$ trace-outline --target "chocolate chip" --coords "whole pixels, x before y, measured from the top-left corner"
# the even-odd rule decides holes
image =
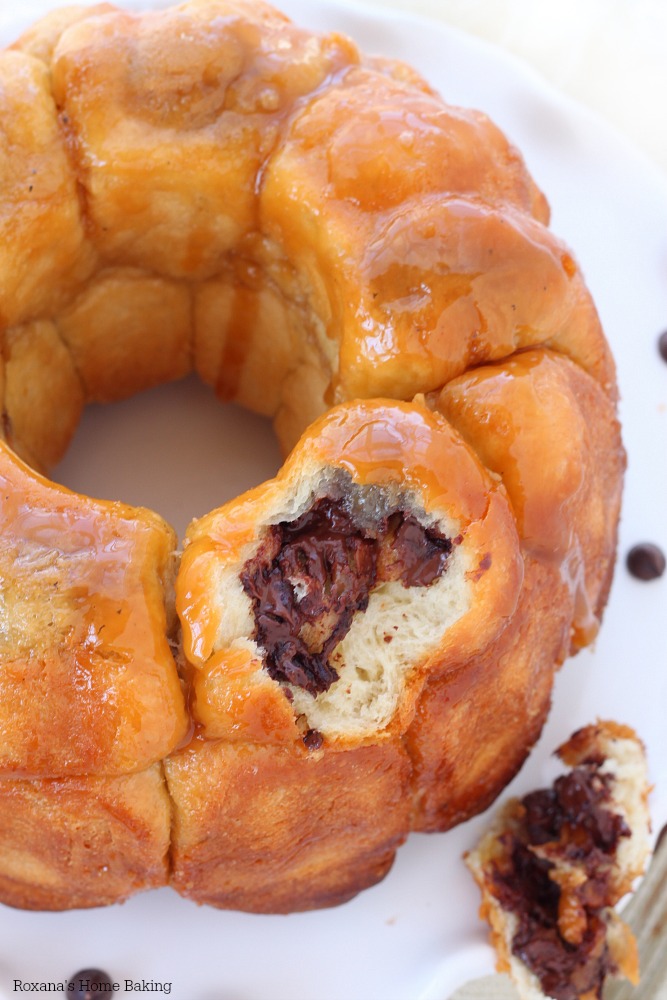
[[[322,733],[314,729],[309,729],[303,738],[303,742],[308,750],[312,751],[320,749],[324,742]]]
[[[68,996],[74,1000],[99,1000],[100,996],[107,995],[113,989],[113,982],[106,973],[98,969],[85,969],[76,973],[68,983]]]
[[[658,337],[658,349],[661,356],[663,360],[667,361],[667,329]]]
[[[666,567],[665,555],[659,547],[652,543],[641,543],[633,547],[627,554],[626,563],[629,572],[638,579],[646,581],[653,580],[662,576]]]

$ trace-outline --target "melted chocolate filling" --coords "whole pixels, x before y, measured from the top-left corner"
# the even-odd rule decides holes
[[[366,611],[371,590],[381,582],[399,579],[405,587],[426,587],[443,574],[453,543],[434,529],[425,527],[412,515],[399,510],[363,524],[342,499],[322,498],[293,522],[282,522],[270,527],[255,557],[246,563],[239,579],[251,600],[255,619],[255,640],[266,651],[265,664],[271,678],[303,688],[314,696],[327,690],[339,677],[329,658],[349,630],[356,612]]]
[[[606,943],[606,927],[600,912],[608,903],[608,881],[611,860],[620,838],[631,834],[622,817],[610,811],[608,777],[598,773],[596,764],[577,768],[556,780],[553,788],[534,792],[522,799],[525,812],[522,835],[506,834],[510,864],[493,869],[494,892],[503,907],[516,915],[519,924],[512,943],[512,951],[538,978],[545,994],[557,1000],[577,1000],[584,992],[600,998],[605,978],[613,967]],[[561,936],[558,925],[561,888],[548,876],[555,864],[535,855],[529,847],[557,843],[559,856],[584,868],[588,879],[575,891],[586,914],[586,930],[580,943],[573,945]]]

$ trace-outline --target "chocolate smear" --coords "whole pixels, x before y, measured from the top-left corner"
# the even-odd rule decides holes
[[[394,511],[371,523],[355,515],[343,498],[324,498],[294,520],[270,526],[256,555],[244,566],[240,580],[252,603],[255,622],[255,640],[265,651],[265,666],[273,679],[303,688],[314,696],[327,690],[339,677],[329,658],[350,629],[355,614],[366,610],[372,589],[383,581],[400,580],[405,587],[426,587],[442,575],[453,543],[433,528],[425,527],[407,511]]]

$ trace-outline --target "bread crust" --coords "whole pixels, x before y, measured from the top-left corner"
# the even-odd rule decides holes
[[[241,0],[196,0],[135,15],[106,4],[52,13],[0,55],[0,277],[0,482],[2,486],[0,564],[0,795],[13,804],[4,842],[25,836],[27,857],[0,867],[0,896],[15,905],[40,908],[99,905],[167,880],[195,901],[259,911],[305,909],[338,903],[384,875],[409,829],[442,830],[484,808],[517,770],[543,726],[556,667],[595,635],[611,580],[624,458],[616,416],[615,368],[590,296],[571,251],[548,230],[549,207],[518,152],[484,114],[447,105],[414,70],[392,60],[365,57],[347,37],[305,32],[268,5]],[[41,476],[65,451],[86,402],[116,400],[195,370],[218,394],[270,417],[288,459],[278,477],[191,525],[180,565],[175,535],[153,512],[78,496]],[[320,504],[311,563],[331,561],[320,592],[336,598],[289,639],[323,660],[328,626],[337,638],[321,690],[271,673],[257,618],[269,575],[295,613],[314,578],[300,568],[278,573],[280,544]],[[101,843],[63,859],[64,838],[83,844],[74,803],[89,794],[103,824],[108,802],[127,796],[128,838],[111,821],[109,864]],[[38,817],[49,817],[43,846],[37,843]],[[321,509],[347,528],[322,527]],[[143,806],[138,789],[147,781],[153,790]],[[245,577],[260,579],[251,600]]]
[[[414,720],[406,735],[406,743],[413,763],[414,829],[429,832],[449,829],[488,807],[521,767],[541,731],[550,707],[554,668],[566,655],[569,630],[568,600],[557,572],[526,556],[518,607],[508,626],[479,653],[468,658],[464,652],[444,676],[429,678]]]
[[[176,819],[172,836],[172,887],[190,899],[223,908],[277,913],[339,905],[385,876],[409,827],[408,782],[411,765],[398,739],[389,743],[331,752],[310,752],[283,746],[196,741],[166,762],[168,789],[175,805]]]
[[[102,906],[124,900],[136,892],[163,886],[168,881],[171,808],[160,763],[143,771],[126,775],[22,780],[0,779],[0,848],[3,860],[0,876],[0,893],[4,904],[23,909],[56,910]]]

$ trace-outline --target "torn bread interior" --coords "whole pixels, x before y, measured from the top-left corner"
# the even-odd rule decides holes
[[[631,728],[611,722],[600,722],[577,731],[556,753],[571,770],[557,778],[553,786],[509,802],[466,862],[483,893],[481,915],[488,920],[500,970],[511,974],[523,1000],[598,1000],[607,980],[619,976],[638,982],[638,961],[634,936],[613,909],[644,869],[649,843],[648,782],[644,746]]]
[[[301,490],[261,528],[243,556],[218,580],[225,607],[238,609],[221,623],[222,640],[231,649],[245,649],[285,694],[296,717],[304,720],[305,727],[330,737],[384,728],[395,712],[407,674],[416,660],[426,657],[448,626],[468,610],[470,598],[456,527],[425,514],[408,492],[385,486],[355,485],[346,474],[339,473],[318,483],[316,490]]]
[[[450,578],[428,596],[424,590],[439,581],[448,568],[454,544],[435,524],[424,524],[425,514],[414,510],[414,501],[394,490],[373,486],[357,486],[346,480],[344,492],[337,481],[328,484],[327,495],[311,502],[297,518],[267,527],[256,554],[243,566],[241,583],[252,604],[254,624],[253,637],[263,651],[265,667],[272,678],[282,683],[295,707],[319,727],[330,729],[332,710],[348,716],[347,727],[363,718],[384,687],[397,685],[404,661],[424,652],[433,636],[422,622],[423,634],[406,624],[405,607],[427,614],[434,601],[448,594],[454,618],[465,610],[465,594],[451,594]],[[398,691],[387,690],[385,712],[390,717]],[[460,569],[457,582],[462,584]]]

